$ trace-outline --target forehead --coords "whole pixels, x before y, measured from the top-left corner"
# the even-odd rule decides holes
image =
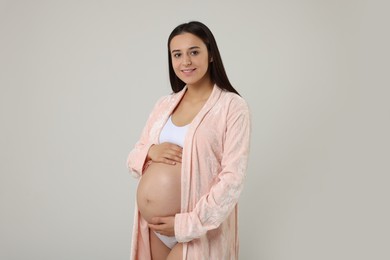
[[[189,33],[182,33],[184,34],[175,35],[177,36],[173,37],[170,43],[170,50],[183,50],[188,49],[195,46],[198,47],[202,48],[206,48],[206,46],[202,40],[198,37],[193,34]]]

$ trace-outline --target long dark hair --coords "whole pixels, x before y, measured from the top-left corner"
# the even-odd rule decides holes
[[[192,22],[182,24],[176,27],[171,33],[168,39],[168,50],[169,72],[171,86],[172,90],[176,93],[182,90],[186,84],[180,79],[176,75],[173,69],[172,64],[172,60],[170,52],[170,43],[173,38],[178,35],[185,33],[190,33],[200,38],[205,44],[209,53],[209,55],[213,60],[209,65],[210,77],[213,83],[214,83],[220,88],[234,93],[239,94],[234,88],[231,84],[226,74],[220,54],[214,37],[212,33],[208,27],[202,23],[197,21],[190,21]]]

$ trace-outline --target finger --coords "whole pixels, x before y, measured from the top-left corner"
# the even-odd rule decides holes
[[[181,163],[182,159],[181,158],[176,156],[169,155],[165,157],[160,160],[160,162],[162,162],[168,164],[175,165],[177,163]]]
[[[183,150],[183,148],[179,146],[175,146],[171,148],[171,150],[181,154]]]
[[[182,147],[176,144],[167,142],[168,143],[166,143],[168,147],[172,149],[181,150],[182,148]]]
[[[149,223],[152,224],[156,225],[160,225],[165,223],[164,219],[166,218],[163,217],[153,217]]]
[[[170,152],[166,154],[168,156],[166,157],[173,158],[180,158],[181,160],[182,156],[182,153],[174,152]]]
[[[161,232],[161,230],[157,227],[155,225],[149,224],[148,227],[149,225],[149,229],[155,232],[160,234]]]
[[[158,225],[150,224],[148,224],[148,227],[153,230],[157,231],[158,227]]]
[[[175,161],[181,162],[182,158],[182,154],[180,153],[174,153],[170,152],[172,153],[167,153],[165,157],[165,158]]]
[[[166,164],[173,165],[177,164],[176,163],[176,161],[168,159],[165,158],[162,162]]]
[[[163,150],[175,150],[180,151],[182,149],[181,146],[178,145],[173,143],[167,142],[163,143],[162,142],[161,146]]]
[[[155,222],[159,224],[160,225],[168,223],[167,222],[167,217],[153,217],[155,218]]]
[[[171,165],[173,165],[178,161],[170,158],[173,156],[167,155],[164,156],[162,156],[154,159],[153,161],[159,163],[163,163]]]
[[[181,146],[179,146],[175,145],[173,149],[171,149],[179,153],[182,153],[183,149]]]
[[[181,157],[182,155],[182,151],[170,149],[168,151],[167,149],[164,153],[164,155],[179,156]]]
[[[157,233],[165,232],[165,224],[160,224],[162,225],[156,224],[158,225],[152,224],[148,224],[148,227],[154,231],[159,232]]]
[[[158,220],[159,222],[159,217],[155,217],[151,218],[151,220],[149,222],[149,224],[154,224],[155,225],[159,223]]]
[[[172,144],[168,146],[167,149],[168,150],[172,151],[176,153],[180,153],[181,154],[183,149],[182,147],[174,144]]]
[[[182,158],[181,157],[173,156],[171,157],[167,160],[174,162],[181,163],[182,162]]]

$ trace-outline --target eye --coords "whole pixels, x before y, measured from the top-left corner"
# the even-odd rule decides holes
[[[174,53],[173,56],[174,58],[178,58],[182,55],[179,53]]]
[[[195,50],[190,53],[192,56],[195,56],[199,54],[199,51]]]

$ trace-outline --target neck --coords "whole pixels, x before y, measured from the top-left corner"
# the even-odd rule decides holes
[[[204,82],[202,82],[198,84],[191,85],[187,85],[187,90],[186,97],[194,100],[203,100],[207,99],[210,95],[213,89],[214,83],[209,79]]]

